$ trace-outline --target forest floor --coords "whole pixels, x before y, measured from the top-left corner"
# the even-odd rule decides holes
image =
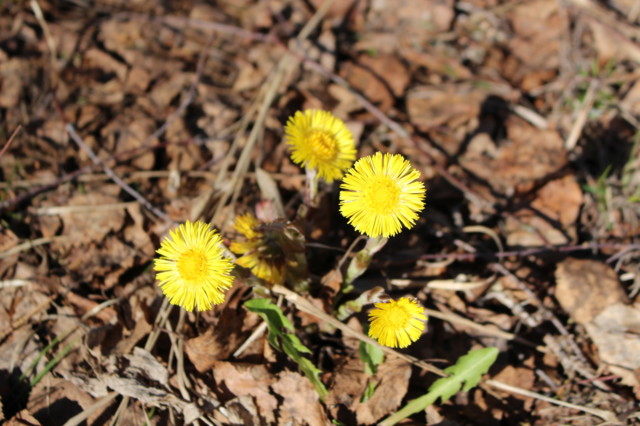
[[[640,291],[640,2],[631,0],[352,0],[323,4],[323,0],[126,1],[122,0],[0,1],[0,424],[66,424],[375,424],[427,392],[437,374],[474,348],[497,347],[500,355],[476,387],[420,410],[402,424],[640,424],[640,305],[634,303]],[[391,238],[350,293],[337,297],[345,265],[364,243],[338,210],[339,182],[321,185],[318,206],[305,208],[305,173],[291,161],[284,139],[284,124],[297,110],[326,109],[345,121],[356,141],[359,158],[379,151],[403,154],[420,173],[427,188],[426,205],[416,226]],[[176,224],[201,219],[219,231],[227,245],[239,237],[232,225],[237,215],[248,212],[285,221],[303,234],[308,293],[269,289],[240,267],[224,302],[210,311],[193,313],[168,305],[157,284],[152,263],[161,241]],[[428,310],[429,322],[423,336],[408,348],[388,352],[374,370],[361,352],[367,309],[334,325],[337,304],[380,285],[392,297],[413,296]],[[243,305],[254,297],[270,297],[288,318],[328,394],[321,398],[296,362],[269,345],[263,319]]]

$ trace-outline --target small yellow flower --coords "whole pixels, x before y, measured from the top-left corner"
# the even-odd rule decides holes
[[[162,291],[172,304],[181,306],[189,312],[195,308],[200,311],[210,310],[213,304],[221,304],[224,300],[223,290],[232,286],[233,278],[230,274],[233,268],[233,262],[228,258],[223,256],[224,249],[221,245],[221,237],[206,224],[199,221],[192,223],[188,221],[170,233],[170,238],[166,236],[157,252],[161,256],[155,259],[154,269]]]
[[[358,231],[373,238],[381,236],[387,238],[400,232],[403,226],[409,229],[413,227],[418,218],[418,214],[424,207],[424,201],[426,190],[424,184],[419,181],[420,173],[411,167],[409,161],[399,154],[383,154],[379,152],[373,155],[359,159],[345,176],[341,186],[342,190],[340,194],[340,211]]]
[[[369,337],[376,339],[380,344],[394,348],[396,347],[403,348],[408,346],[420,337],[425,327],[426,316],[422,307],[414,300],[404,297],[396,301],[392,300],[382,303],[376,303],[375,308],[369,314],[369,321],[371,322],[369,330]]]
[[[291,150],[291,157],[294,162],[306,168],[317,170],[318,176],[328,182],[341,178],[346,170],[350,167],[355,159],[356,151],[352,134],[341,120],[328,111],[315,110],[297,111],[294,116],[290,117],[285,128],[286,142]]]
[[[281,284],[290,285],[294,290],[302,292],[306,291],[308,282],[308,274],[305,253],[305,242],[303,234],[291,223],[280,220],[272,222],[262,223],[251,212],[235,218],[234,229],[245,237],[244,241],[239,239],[231,243],[230,250],[242,256],[235,260],[237,264],[252,271],[254,275],[270,284]]]
[[[277,242],[277,238],[265,238],[265,234],[259,229],[260,223],[256,217],[250,213],[238,216],[234,224],[234,229],[247,238],[247,241],[235,241],[231,243],[230,250],[237,254],[243,254],[236,261],[237,264],[251,270],[255,276],[273,284],[282,284],[284,276],[285,255]]]

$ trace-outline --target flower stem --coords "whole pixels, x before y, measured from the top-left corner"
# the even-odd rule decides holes
[[[305,199],[305,203],[314,208],[318,206],[317,196],[318,190],[318,174],[316,169],[312,168],[305,168],[306,172],[307,182],[307,190]]]
[[[373,238],[369,237],[363,249],[357,252],[351,261],[344,276],[342,292],[347,293],[353,290],[353,282],[367,270],[374,255],[383,248],[388,241],[388,238],[382,237]]]

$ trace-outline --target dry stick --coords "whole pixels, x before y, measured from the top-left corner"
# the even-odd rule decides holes
[[[437,318],[455,324],[459,324],[481,332],[490,335],[510,341],[512,340],[533,348],[542,353],[548,353],[548,347],[538,345],[512,333],[501,330],[495,330],[483,325],[455,314],[449,313],[442,313],[442,312],[425,308],[425,313],[429,316]]]
[[[525,257],[535,255],[546,253],[568,253],[576,251],[588,251],[607,249],[634,250],[640,250],[640,244],[635,244],[604,243],[600,244],[580,245],[548,246],[520,250],[516,250],[492,253],[485,252],[469,253],[427,254],[419,256],[418,260],[433,260],[444,259],[467,260],[472,261],[481,258]]]
[[[489,268],[503,275],[508,278],[527,294],[530,299],[534,301],[537,306],[552,323],[561,334],[568,337],[568,340],[577,357],[584,363],[588,363],[586,358],[570,333],[568,331],[554,313],[545,307],[543,303],[533,291],[515,275],[501,264],[499,263],[494,263],[489,266]]]
[[[173,306],[169,302],[167,298],[164,298],[155,321],[155,326],[146,341],[144,349],[149,352],[152,350],[160,334],[163,330],[168,319]],[[111,421],[110,426],[119,425],[122,420],[121,416],[128,405],[130,400],[130,396],[123,396],[123,397]]]
[[[587,120],[588,116],[592,109],[595,99],[595,95],[599,85],[598,80],[592,79],[588,88],[580,111],[575,121],[565,142],[565,149],[569,152],[574,149],[579,139]]]
[[[113,401],[119,394],[118,392],[111,392],[106,396],[97,401],[92,405],[80,413],[74,416],[67,421],[63,426],[75,426],[79,425],[85,421],[88,417],[107,405]]]
[[[62,236],[44,237],[32,240],[26,241],[10,249],[0,253],[0,260],[21,252],[27,250],[31,249],[38,246],[62,241],[69,239],[69,236]]]
[[[252,333],[243,343],[232,355],[233,358],[238,358],[249,346],[252,343],[258,338],[266,331],[268,324],[263,321]]]
[[[396,356],[413,364],[425,370],[441,376],[447,376],[444,371],[414,357],[398,352],[391,348],[381,345],[376,341],[353,329],[324,312],[293,291],[279,285],[275,285],[272,289],[274,293],[283,295],[288,301],[296,306],[299,310],[312,315],[336,328],[340,329],[345,334],[354,337],[364,342],[377,346],[389,355]],[[495,380],[486,380],[480,385],[484,387],[486,385],[509,392],[539,399],[554,404],[582,411],[596,416],[608,421],[615,421],[615,416],[612,412],[590,408],[569,403],[542,395]]]
[[[285,76],[286,72],[293,63],[292,55],[286,54],[278,63],[270,81],[256,119],[247,141],[232,175],[231,184],[224,192],[218,204],[213,217],[211,221],[216,223],[222,211],[222,207],[231,199],[231,204],[235,203],[242,187],[242,182],[241,177],[248,169],[253,148],[257,142],[259,133],[263,130],[263,125],[267,114],[280,88],[280,86]],[[333,3],[333,0],[326,0],[302,29],[296,39],[298,42],[302,42],[314,30]]]
[[[608,422],[618,423],[616,417],[613,412],[578,405],[545,396],[531,391],[494,380],[489,379],[484,381],[484,384],[510,393],[518,394],[548,402],[557,405],[585,412],[598,417]]]
[[[55,188],[61,185],[77,178],[81,178],[85,174],[97,169],[99,166],[95,164],[91,164],[61,177],[50,183],[35,183],[38,185],[42,185],[12,199],[0,202],[0,210],[4,210],[32,198],[41,193]],[[154,145],[141,146],[116,153],[102,161],[120,160],[123,158],[129,158],[142,152],[148,149],[156,149],[168,146],[174,144],[166,143],[159,143]],[[33,186],[34,180],[28,181],[19,181],[15,182],[11,185],[4,182],[0,183],[0,187],[11,187],[20,185],[25,186]],[[145,174],[156,174],[160,175],[170,173],[162,171],[146,171],[144,172],[134,172],[131,176],[141,176]],[[179,142],[174,145],[180,145],[189,143],[191,142]],[[191,171],[190,173],[198,174],[204,172]],[[105,179],[109,179],[108,175]]]
[[[150,142],[159,137],[165,132],[169,125],[183,113],[195,97],[195,91],[201,78],[204,66],[204,61],[206,49],[204,49],[202,55],[199,59],[196,69],[196,76],[189,90],[186,98],[180,105],[177,110],[172,113],[158,129],[143,141],[141,145],[133,149],[112,155],[108,160],[129,154],[134,154],[147,149],[151,146]],[[94,164],[83,168],[64,176],[57,181],[32,190],[13,199],[4,201],[0,205],[0,211],[15,205],[19,204],[41,193],[55,188],[80,176],[91,171],[102,164]],[[60,109],[59,112],[65,122],[66,120]],[[162,146],[168,144],[159,144]],[[1,154],[4,153],[4,148]]]
[[[14,130],[0,152],[0,158],[4,154],[11,144],[19,132],[22,128],[22,124],[18,124],[18,125]]]
[[[35,16],[38,22],[42,29],[48,48],[50,52],[50,57],[52,65],[54,70],[56,69],[55,65],[57,57],[57,51],[56,46],[48,25],[45,19],[41,8],[37,0],[31,0],[30,5]]]
[[[296,306],[299,310],[312,315],[334,327],[341,330],[345,334],[380,348],[384,352],[390,355],[396,356],[417,366],[425,370],[441,376],[446,376],[446,373],[440,369],[430,364],[409,355],[398,352],[392,348],[381,345],[375,340],[351,328],[342,322],[324,312],[296,293],[280,285],[276,285],[271,289],[275,293],[284,296],[288,301]]]
[[[107,210],[117,210],[126,209],[136,204],[136,202],[121,202],[117,203],[92,205],[78,205],[54,206],[29,209],[31,213],[37,216],[51,216],[62,215],[66,213],[73,213],[77,214],[80,213],[89,214],[98,212],[101,213]]]
[[[172,225],[178,224],[170,218],[163,212],[154,206],[147,200],[129,185],[116,175],[112,169],[101,161],[88,145],[86,145],[80,136],[76,132],[74,127],[68,122],[65,127],[72,139],[90,158],[95,164],[101,166],[107,175],[119,186],[159,218]]]
[[[184,366],[184,339],[182,331],[183,330],[186,317],[186,310],[181,309],[178,323],[176,327],[177,341],[171,338],[172,346],[177,343],[176,354],[176,369],[178,380],[178,386],[183,399],[187,401],[191,401],[191,398],[187,390],[187,385],[191,386],[188,379],[186,376]]]
[[[199,56],[194,80],[191,85],[183,102],[179,106],[165,121],[160,127],[144,140],[141,146],[146,147],[150,145],[153,140],[159,138],[174,121],[182,114],[195,98],[197,86],[201,79],[205,63],[208,56],[206,52],[208,51],[213,40],[213,32],[208,39],[203,50]]]

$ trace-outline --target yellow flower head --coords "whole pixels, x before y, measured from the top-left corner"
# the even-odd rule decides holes
[[[369,321],[371,322],[369,330],[369,337],[376,339],[380,344],[394,348],[396,347],[403,348],[408,346],[420,337],[425,327],[426,316],[422,307],[414,300],[404,297],[396,301],[392,300],[382,303],[376,303],[375,308],[369,314]]]
[[[306,275],[306,261],[304,257],[304,239],[301,233],[293,226],[285,222],[279,221],[268,223],[260,223],[253,214],[247,213],[236,218],[234,229],[244,236],[247,240],[231,242],[230,251],[243,255],[236,260],[236,264],[251,270],[253,274],[271,284],[283,284],[289,274],[293,276]]]
[[[341,120],[328,111],[315,110],[297,111],[294,116],[290,117],[285,128],[286,143],[291,148],[291,157],[294,162],[309,169],[317,170],[318,176],[328,182],[341,178],[346,170],[350,167],[355,159],[356,151],[352,134]]]
[[[221,304],[224,300],[223,290],[232,286],[233,278],[230,274],[233,268],[233,262],[228,258],[223,256],[224,249],[221,245],[221,237],[206,224],[199,221],[192,223],[188,221],[170,232],[170,236],[165,238],[157,252],[161,257],[155,259],[154,269],[162,291],[172,304],[181,306],[189,312],[195,308],[200,311],[210,310],[213,304]]]
[[[412,228],[418,218],[418,214],[424,207],[424,201],[426,190],[424,184],[419,181],[420,173],[411,167],[409,161],[399,154],[383,154],[379,152],[373,155],[359,159],[345,176],[341,185],[340,200],[340,211],[358,231],[374,238],[382,236],[386,238],[401,232],[403,224],[407,229]]]

